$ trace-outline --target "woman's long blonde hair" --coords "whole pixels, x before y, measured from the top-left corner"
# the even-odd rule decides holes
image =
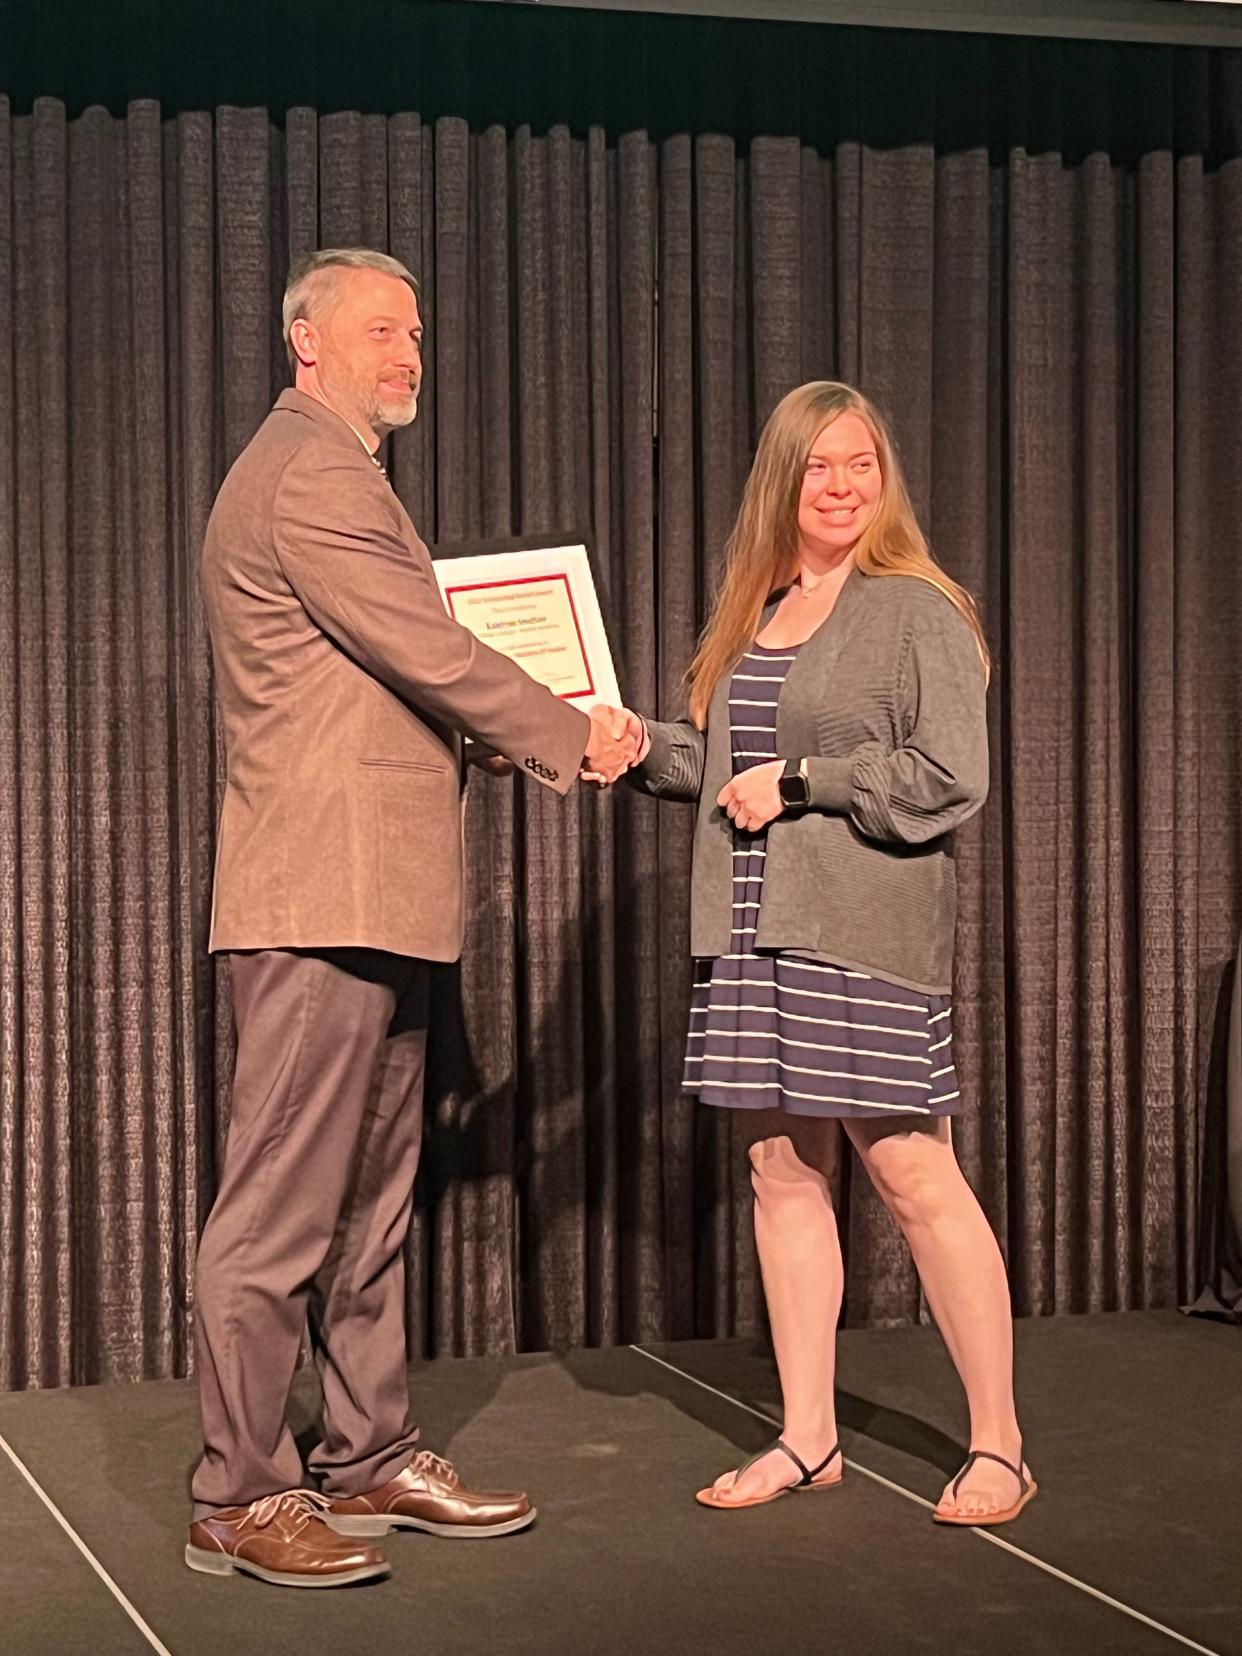
[[[726,551],[725,572],[715,603],[686,676],[690,690],[689,707],[694,724],[703,729],[715,687],[753,639],[769,594],[791,582],[798,570],[798,507],[808,454],[821,430],[843,413],[854,412],[866,423],[876,443],[883,486],[877,511],[856,545],[854,555],[859,569],[867,576],[912,575],[930,583],[950,600],[974,630],[986,672],[990,658],[973,595],[949,577],[936,561],[917,522],[888,428],[874,406],[852,386],[832,381],[813,381],[794,389],[781,400],[765,425]]]

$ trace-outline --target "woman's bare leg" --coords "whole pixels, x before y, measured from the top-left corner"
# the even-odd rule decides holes
[[[900,1121],[850,1120],[844,1126],[873,1184],[900,1225],[911,1251],[931,1310],[963,1384],[969,1406],[972,1447],[991,1450],[1017,1465],[1022,1450],[1013,1392],[1012,1314],[1006,1272],[994,1234],[956,1160],[948,1119],[902,1117]],[[977,1461],[954,1498],[948,1485],[939,1505],[942,1510],[977,1516],[1009,1507],[1019,1495],[1014,1477],[994,1461]]]
[[[808,1467],[815,1468],[837,1442],[834,1397],[835,1341],[843,1288],[843,1268],[832,1195],[839,1131],[837,1121],[791,1116],[781,1111],[765,1111],[753,1121],[749,1151],[752,1173],[755,1235],[783,1398],[783,1439]],[[797,1480],[797,1471],[786,1455],[774,1450],[739,1475],[728,1471],[713,1486],[725,1496],[748,1500],[774,1492]],[[822,1478],[837,1477],[842,1469],[838,1460],[823,1470]]]

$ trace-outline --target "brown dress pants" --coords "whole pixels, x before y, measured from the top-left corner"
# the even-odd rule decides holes
[[[303,1484],[300,1455],[284,1416],[307,1317],[323,1393],[322,1441],[308,1463],[328,1494],[351,1497],[384,1484],[411,1460],[419,1434],[410,1424],[406,1365],[404,1252],[421,1140],[428,978],[426,962],[360,949],[261,951],[230,956],[238,1049],[222,1184],[201,1238],[196,1272],[195,1337],[205,1449],[193,1480],[194,1518]]]

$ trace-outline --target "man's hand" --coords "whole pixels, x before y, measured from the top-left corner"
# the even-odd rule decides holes
[[[651,742],[640,717],[628,709],[619,709],[600,704],[590,710],[590,734],[581,775],[583,780],[603,786],[615,782],[623,773],[644,756]]]
[[[506,777],[514,774],[517,768],[512,762],[491,748],[476,742],[471,742],[465,751],[468,764],[493,776]]]
[[[722,788],[716,801],[738,828],[750,832],[757,832],[782,813],[784,807],[777,786],[783,767],[783,762],[779,759],[749,768],[741,772]]]

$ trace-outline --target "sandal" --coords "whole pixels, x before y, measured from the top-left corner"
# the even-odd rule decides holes
[[[1019,1486],[1019,1499],[1007,1508],[975,1515],[944,1513],[937,1509],[933,1511],[933,1521],[940,1524],[976,1527],[989,1527],[1006,1523],[1017,1517],[1024,1507],[1037,1493],[1038,1487],[1034,1480],[1026,1478],[1020,1463],[1017,1467],[993,1451],[971,1449],[951,1488],[954,1499],[962,1482],[977,1460],[984,1458],[997,1462],[1016,1478]]]
[[[714,1487],[698,1491],[695,1499],[701,1504],[718,1509],[740,1509],[770,1502],[788,1493],[809,1489],[822,1489],[838,1485],[842,1480],[842,1472],[838,1471],[835,1476],[820,1479],[818,1475],[841,1453],[839,1445],[835,1445],[826,1457],[813,1469],[809,1469],[797,1454],[782,1440],[778,1438],[746,1460],[734,1473],[734,1483],[725,1488],[732,1488],[747,1469],[772,1451],[780,1450],[794,1463],[800,1475],[795,1481],[769,1494],[736,1501],[720,1499],[722,1492]]]

